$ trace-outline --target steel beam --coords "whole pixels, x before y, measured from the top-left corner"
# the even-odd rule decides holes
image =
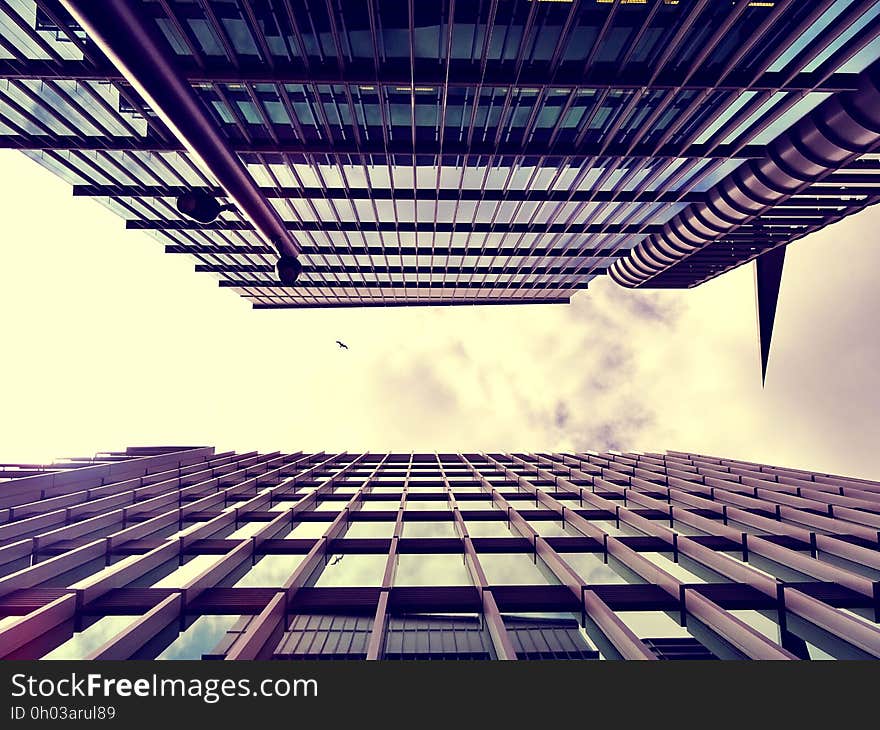
[[[462,247],[453,247],[439,246],[432,248],[425,246],[380,247],[376,246],[353,246],[344,250],[345,254],[356,256],[390,257],[405,256],[440,257],[473,255],[473,250]],[[524,250],[512,248],[487,247],[479,251],[483,257],[506,256],[551,256],[563,258],[605,257],[616,257],[626,255],[626,250],[605,248],[585,249],[580,252],[541,248]],[[174,244],[165,246],[165,253],[177,254],[242,255],[264,254],[270,252],[266,247],[233,245],[227,246],[209,246]],[[339,249],[327,246],[309,246],[303,248],[302,254],[311,256],[340,254]]]
[[[343,221],[339,222],[317,221],[285,221],[284,225],[289,231],[332,232],[420,232],[427,235],[432,232],[443,233],[454,233],[463,224],[440,222],[434,224],[403,221],[399,222],[387,221]],[[551,234],[555,233],[586,234],[594,233],[621,234],[653,233],[660,230],[659,223],[647,226],[635,225],[570,225],[563,224],[535,225],[516,223],[497,225],[489,223],[470,223],[467,229],[474,233],[524,233]],[[146,220],[137,219],[126,221],[126,229],[134,230],[253,230],[248,222],[220,220],[204,225],[186,220]]]
[[[397,200],[442,201],[481,201],[588,202],[638,202],[649,203],[678,201],[681,196],[677,193],[666,191],[644,191],[639,193],[625,190],[596,191],[592,190],[546,190],[512,189],[508,190],[455,188],[429,189],[334,188],[268,187],[260,187],[260,192],[268,198],[301,200]],[[180,186],[98,185],[73,185],[73,195],[87,197],[101,196],[124,197],[176,197],[189,189]],[[699,202],[705,198],[701,193],[690,193],[680,202]],[[206,192],[217,195],[223,195],[222,188],[205,188]]]
[[[363,74],[356,65],[339,71],[327,71],[263,66],[255,68],[206,65],[202,67],[181,68],[180,75],[191,84],[230,84],[253,83],[280,84],[346,84],[354,86],[374,86],[378,83],[399,88],[438,86],[444,85],[450,88],[471,88],[479,86],[508,85],[514,82],[509,73],[489,72],[483,76],[463,68],[451,69],[447,79],[445,68],[434,72],[426,67],[417,71],[415,77],[391,69],[381,74],[378,80],[374,74]],[[518,79],[519,85],[535,88],[610,90],[671,89],[690,91],[712,90],[738,92],[748,90],[759,91],[820,92],[831,93],[855,89],[857,73],[836,73],[825,79],[814,73],[802,72],[789,79],[782,73],[767,72],[752,83],[745,79],[738,83],[735,79],[725,81],[720,78],[688,81],[665,78],[652,80],[648,77],[618,76],[557,72],[550,83],[544,73],[529,74],[526,68]],[[110,64],[98,65],[72,60],[49,62],[33,59],[24,61],[3,58],[0,62],[0,78],[23,80],[49,79],[127,83],[126,77]]]
[[[556,142],[552,148],[541,142],[523,144],[515,140],[497,144],[461,141],[445,141],[441,151],[445,159],[468,158],[476,160],[506,158],[540,158],[543,165],[557,166],[564,158],[570,166],[595,158],[623,159],[637,161],[688,159],[759,159],[767,149],[761,145],[747,145],[737,149],[722,145],[714,147],[704,144],[670,144],[658,149],[642,146],[633,148],[593,143]],[[434,157],[442,154],[438,143],[401,139],[389,143],[372,141],[356,142],[333,139],[329,142],[315,139],[303,141],[284,139],[277,141],[244,140],[229,138],[215,130],[215,139],[238,165],[235,154],[243,157],[263,155],[291,155],[311,158],[322,155],[332,158],[355,158],[358,162],[366,155],[373,164],[381,164],[381,160],[400,159],[402,164],[411,164],[413,156]],[[25,151],[56,150],[89,150],[167,152],[189,151],[198,159],[206,162],[208,158],[186,142],[167,141],[150,134],[146,136],[87,136],[36,134],[8,134],[0,136],[0,147]],[[238,190],[241,184],[230,187],[234,182],[228,175],[226,185],[218,178],[224,188]],[[191,102],[201,109],[201,102],[194,98]]]

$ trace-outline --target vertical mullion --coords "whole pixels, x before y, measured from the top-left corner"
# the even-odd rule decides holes
[[[386,561],[379,598],[371,629],[366,659],[371,661],[381,659],[387,631],[389,594],[393,586],[397,563],[399,539],[402,535],[405,509],[412,465],[412,453],[404,480],[392,535]]]
[[[502,660],[515,660],[517,655],[510,636],[507,630],[484,571],[480,563],[478,554],[468,533],[466,524],[461,514],[454,494],[451,489],[444,469],[438,457],[438,462],[444,484],[444,491],[453,513],[453,518],[459,530],[464,550],[465,564],[473,582],[479,592],[483,619],[486,625],[497,659]],[[465,459],[460,453],[458,458]]]

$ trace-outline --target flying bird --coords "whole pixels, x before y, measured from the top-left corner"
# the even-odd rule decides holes
[[[343,555],[341,554],[337,556],[328,564],[332,566],[340,562],[343,557]]]
[[[338,340],[336,340],[336,344],[342,349],[346,349],[347,350],[349,349],[347,345],[344,343]]]

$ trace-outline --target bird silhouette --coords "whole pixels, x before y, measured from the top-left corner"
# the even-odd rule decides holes
[[[331,566],[336,564],[340,562],[344,555],[340,554],[335,557],[329,564]]]
[[[349,349],[347,345],[344,343],[338,340],[336,340],[336,344],[342,349],[346,349],[347,350]]]

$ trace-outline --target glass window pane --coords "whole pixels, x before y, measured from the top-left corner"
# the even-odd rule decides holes
[[[517,535],[512,532],[505,521],[493,520],[487,520],[481,521],[473,520],[469,520],[465,523],[469,536],[474,537],[513,537]]]
[[[101,647],[136,621],[140,616],[103,616],[82,631],[74,633],[72,637],[53,650],[44,655],[41,659],[64,660],[76,660],[83,659]]]
[[[413,500],[411,501],[407,501],[406,507],[406,511],[423,511],[446,510],[450,509],[448,501],[444,500],[426,501],[421,501]]]
[[[252,521],[243,523],[243,524],[227,536],[226,539],[242,539],[251,537],[264,528],[269,523],[265,522]]]
[[[395,522],[377,522],[357,521],[349,523],[343,536],[345,538],[359,539],[368,538],[391,538],[394,532]]]
[[[536,564],[531,554],[501,553],[480,553],[479,560],[490,585],[518,584],[529,585],[554,584],[559,583],[540,560]]]
[[[328,558],[328,562],[322,567],[313,585],[319,587],[381,586],[387,560],[387,555],[341,554],[330,554]]]
[[[329,522],[308,521],[295,524],[291,530],[283,537],[286,539],[311,539],[321,537],[330,526]]]
[[[653,638],[690,637],[688,630],[664,612],[658,611],[621,611],[616,613],[624,623],[640,638]]]
[[[603,563],[603,553],[566,553],[561,556],[564,561],[581,576],[585,584],[624,584],[634,582],[626,578],[628,571],[617,561],[613,557],[609,557],[609,563]]]
[[[412,586],[417,585],[428,586],[473,585],[464,562],[463,556],[459,554],[402,554],[398,556],[397,567],[394,578],[394,586]]]
[[[217,645],[227,632],[239,619],[240,615],[207,615],[199,617],[164,650],[155,658],[165,660],[182,660],[201,659],[203,654],[209,653]]]
[[[289,578],[304,559],[306,555],[286,554],[272,554],[264,556],[257,561],[244,576],[234,583],[234,587],[240,588],[247,587],[280,587]]]
[[[196,555],[172,572],[156,582],[151,586],[157,588],[181,588],[201,573],[214,565],[222,559],[223,555]]]

